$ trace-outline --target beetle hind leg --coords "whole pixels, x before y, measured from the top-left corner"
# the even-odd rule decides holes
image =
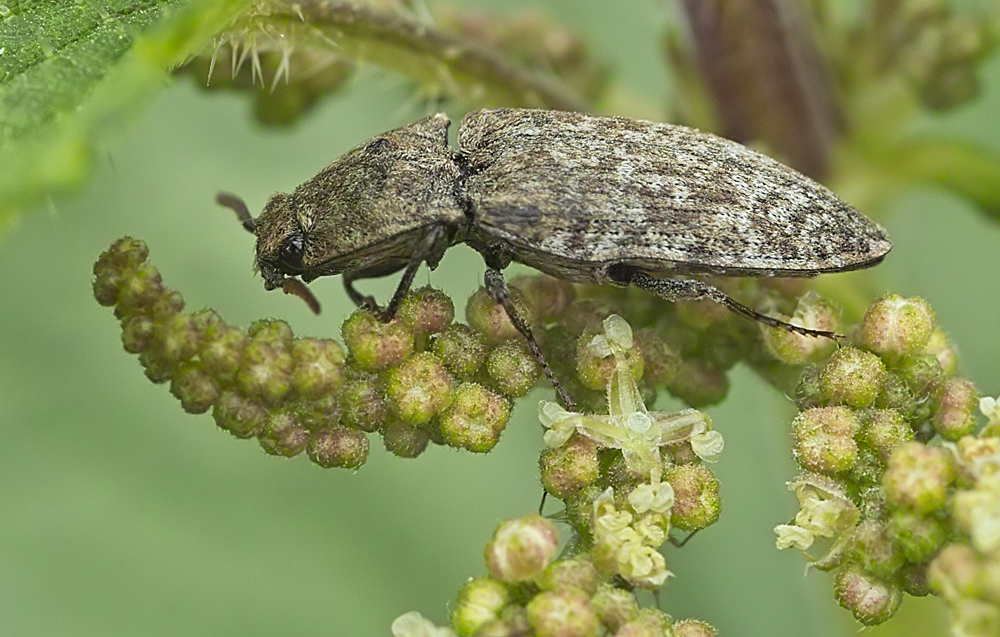
[[[502,305],[507,315],[515,327],[526,339],[531,352],[542,368],[547,378],[551,381],[559,399],[569,409],[575,408],[575,403],[555,376],[543,355],[534,337],[530,326],[523,316],[516,309],[510,299],[508,288],[501,271],[492,267],[488,267],[485,273],[484,280],[486,289],[494,301]]]
[[[615,282],[624,285],[633,285],[651,294],[669,301],[682,300],[711,300],[742,316],[772,327],[807,336],[839,339],[844,337],[836,332],[812,329],[796,325],[765,315],[742,304],[715,287],[694,279],[663,279],[652,276],[640,270],[626,266],[618,266],[609,269],[609,273]]]

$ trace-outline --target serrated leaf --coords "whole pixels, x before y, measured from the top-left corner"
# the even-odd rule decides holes
[[[164,84],[167,71],[207,45],[211,39],[249,5],[249,0],[109,0],[72,3],[61,0],[36,0],[2,5],[0,24],[0,229],[7,224],[18,210],[36,204],[46,196],[78,186],[88,174],[93,145],[100,135],[133,113]]]

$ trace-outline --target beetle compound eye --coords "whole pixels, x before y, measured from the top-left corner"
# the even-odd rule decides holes
[[[301,234],[295,234],[285,239],[280,245],[278,259],[280,265],[291,273],[291,271],[301,271],[303,254],[304,238]]]

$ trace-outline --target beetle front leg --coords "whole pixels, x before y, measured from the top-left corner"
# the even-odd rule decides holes
[[[622,285],[633,285],[667,301],[684,300],[711,300],[738,314],[769,326],[808,336],[835,339],[844,338],[836,332],[812,329],[792,324],[760,313],[742,304],[715,287],[694,279],[663,279],[654,277],[640,270],[627,266],[617,266],[609,269],[609,273],[614,281]]]
[[[544,357],[534,337],[529,324],[514,306],[510,299],[508,288],[501,271],[492,267],[487,267],[484,278],[486,289],[494,301],[502,305],[507,315],[515,327],[526,339],[530,350],[551,382],[561,402],[569,409],[575,408],[575,403],[555,376]]]
[[[440,241],[444,236],[445,230],[444,226],[433,226],[421,239],[409,262],[390,261],[364,269],[344,273],[343,278],[347,294],[357,306],[377,313],[381,322],[389,322],[394,318],[406,295],[410,289],[419,267],[432,256]],[[404,267],[406,268],[394,294],[386,308],[380,309],[374,297],[361,294],[353,285],[354,281],[365,278],[377,278],[395,273]]]

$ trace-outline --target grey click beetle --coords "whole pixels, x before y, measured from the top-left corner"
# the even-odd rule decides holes
[[[565,280],[590,284],[634,285],[664,299],[711,299],[746,317],[806,335],[834,337],[832,333],[792,325],[754,311],[703,281],[661,275],[807,276],[869,267],[880,262],[892,246],[884,230],[818,183],[776,161],[729,140],[681,126],[546,110],[497,109],[468,112],[460,125],[457,153],[448,147],[449,118],[442,113],[383,134],[355,147],[289,194],[275,193],[255,220],[235,196],[221,193],[217,201],[236,210],[245,228],[256,235],[256,264],[268,290],[280,287],[317,305],[303,284],[325,275],[343,274],[347,292],[355,304],[378,308],[373,299],[357,292],[353,282],[405,270],[398,288],[380,317],[391,321],[423,262],[435,269],[448,247],[463,242],[482,254],[486,264],[485,286],[523,335],[564,401],[569,400],[547,366],[525,320],[513,309],[501,271],[514,260]]]

